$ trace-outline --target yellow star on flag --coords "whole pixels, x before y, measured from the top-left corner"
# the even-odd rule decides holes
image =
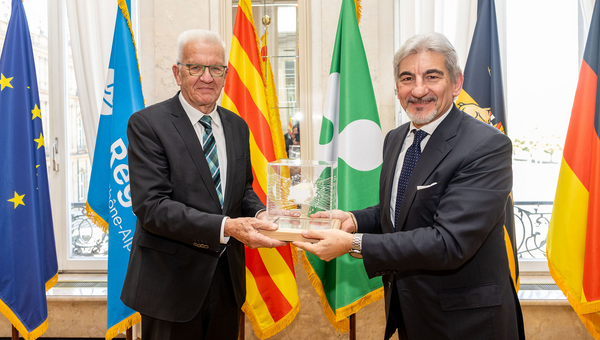
[[[38,143],[38,145],[37,149],[42,148],[40,147],[44,146],[44,139],[42,133],[40,133],[40,138],[36,139],[33,140]]]
[[[24,198],[25,194],[21,195],[18,195],[18,194],[15,190],[14,194],[14,198],[7,200],[14,203],[14,209],[16,209],[19,204],[26,206],[25,205],[23,201],[23,196]]]
[[[7,87],[13,88],[13,87],[10,83],[10,81],[15,77],[7,78],[2,74],[0,72],[0,91]]]
[[[41,120],[41,110],[39,109],[37,104],[35,104],[35,106],[34,110],[31,111],[33,115],[32,118],[32,120],[36,118],[37,117],[39,117]]]

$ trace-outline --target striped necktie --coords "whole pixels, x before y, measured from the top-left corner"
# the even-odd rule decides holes
[[[418,130],[413,130],[415,134],[413,143],[409,147],[405,155],[401,172],[398,182],[397,196],[396,198],[395,213],[394,230],[396,230],[397,226],[400,208],[402,204],[404,195],[408,181],[417,162],[417,161],[421,154],[421,150],[420,146],[421,142],[427,135],[426,131]]]
[[[202,138],[202,145],[206,159],[210,169],[212,177],[219,199],[221,206],[223,205],[223,196],[221,188],[220,170],[219,166],[216,142],[212,132],[211,119],[210,115],[205,115],[198,121],[204,126],[204,132]]]

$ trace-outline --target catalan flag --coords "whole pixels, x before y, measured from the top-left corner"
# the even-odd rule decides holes
[[[276,95],[265,87],[273,85],[272,72],[267,80],[266,68],[271,69],[266,58],[261,61],[260,46],[253,19],[250,0],[240,0],[236,17],[230,53],[228,77],[225,86],[222,102],[222,106],[241,116],[248,124],[250,131],[250,141],[251,157],[254,179],[253,189],[265,204],[266,200],[267,163],[286,157],[285,146],[278,111],[273,109],[276,105]],[[300,305],[297,289],[294,267],[297,257],[296,247],[288,246],[271,249],[246,249],[246,265],[247,299],[242,309],[252,323],[256,335],[261,339],[268,338],[286,327],[294,318],[299,311]]]
[[[597,2],[594,9],[582,63],[565,143],[551,219],[547,239],[546,251],[550,273],[594,339],[600,339],[600,138],[600,97],[598,93],[600,65],[600,6]]]
[[[456,102],[457,107],[461,110],[486,123],[493,125],[505,134],[507,133],[507,124],[504,101],[501,64],[497,26],[495,4],[494,0],[478,0],[478,6],[477,21],[464,72],[465,77],[463,87]],[[511,193],[506,205],[506,214],[504,228],[508,260],[514,287],[517,292],[520,285],[517,250],[515,240],[514,209],[513,197]]]
[[[383,140],[373,88],[358,23],[360,18],[360,1],[350,0],[343,0],[338,25],[333,53],[319,143],[319,161],[338,161],[338,207],[343,210],[356,210],[375,205],[379,202],[378,190],[382,159],[382,148]],[[303,262],[313,286],[319,295],[327,318],[339,332],[350,331],[348,317],[369,304],[383,298],[383,289],[381,277],[368,279],[362,260],[353,258],[347,254],[328,262],[323,261],[313,254],[303,252]]]
[[[128,263],[136,221],[132,209],[128,171],[128,140],[126,134],[127,122],[133,113],[144,108],[144,103],[138,64],[129,11],[129,1],[119,0],[112,49],[98,130],[87,202],[87,216],[109,235],[107,313],[107,326],[106,339],[109,340],[141,321],[141,315],[123,304],[120,298]]]
[[[30,34],[22,0],[12,0],[12,11],[0,60],[0,168],[2,172],[0,179],[0,252],[0,311],[26,340],[39,338],[48,329],[48,315],[46,293],[58,280],[58,267],[55,244],[46,163],[46,151],[35,66]]]

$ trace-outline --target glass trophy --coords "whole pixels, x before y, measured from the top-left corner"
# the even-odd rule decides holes
[[[301,236],[302,230],[317,229],[340,228],[340,221],[332,218],[331,211],[337,208],[337,162],[313,161],[304,161],[297,159],[282,159],[268,164],[267,183],[267,218],[274,223],[278,224],[279,230],[270,232],[261,230],[267,236],[285,241],[311,241]],[[318,218],[310,216],[318,212],[325,212],[325,217],[321,216]]]

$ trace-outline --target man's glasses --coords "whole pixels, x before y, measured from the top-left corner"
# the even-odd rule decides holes
[[[217,65],[210,65],[192,64],[178,63],[178,65],[184,65],[188,67],[189,72],[191,76],[196,76],[201,77],[204,73],[208,67],[209,74],[213,77],[220,77],[224,76],[227,66]]]

